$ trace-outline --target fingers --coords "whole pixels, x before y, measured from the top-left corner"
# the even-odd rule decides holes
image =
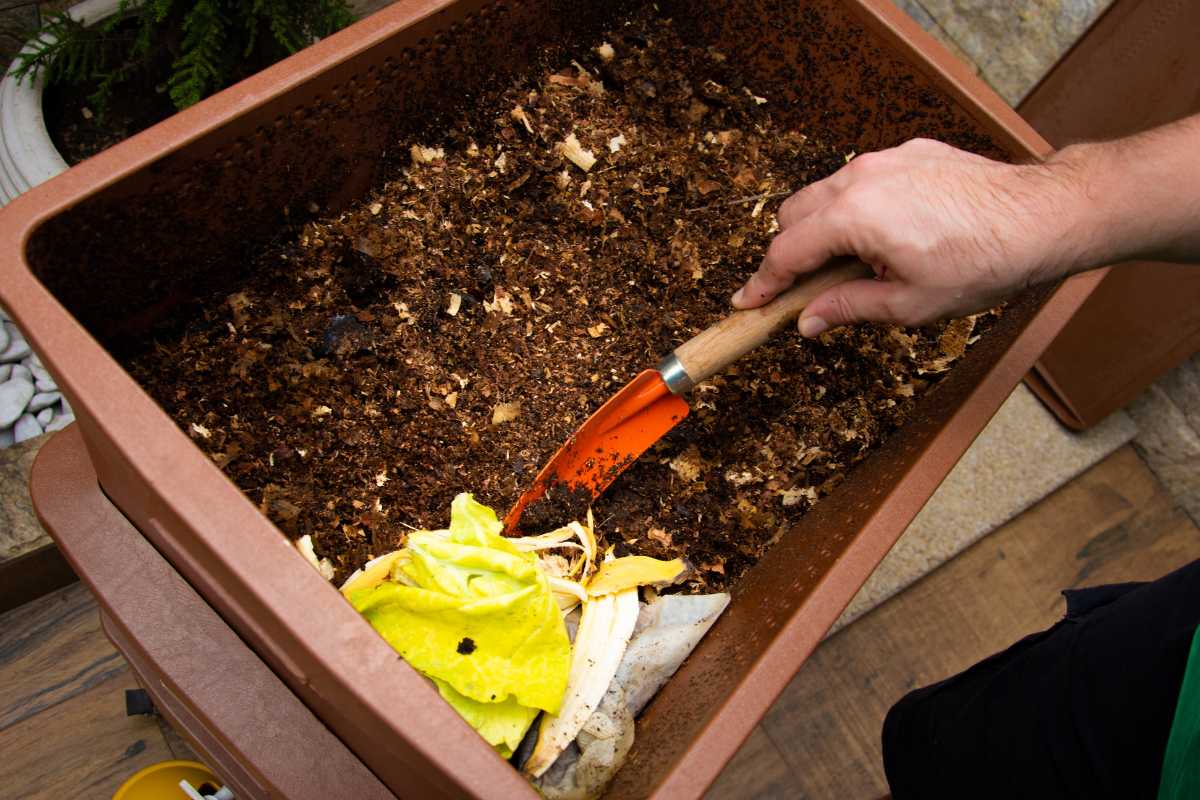
[[[787,198],[781,206],[776,216],[781,230],[785,230],[827,205],[835,198],[836,191],[831,177],[808,185]]]
[[[806,337],[814,337],[831,328],[863,321],[907,324],[909,320],[905,306],[905,287],[899,283],[867,279],[851,281],[834,287],[815,298],[803,311],[798,322],[800,333]]]
[[[762,306],[792,285],[798,275],[813,271],[839,253],[834,251],[832,233],[818,217],[811,215],[799,224],[778,234],[772,242],[759,268],[743,287],[734,294],[732,302],[736,308],[744,309]]]

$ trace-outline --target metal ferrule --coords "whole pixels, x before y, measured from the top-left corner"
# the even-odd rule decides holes
[[[680,395],[689,391],[693,388],[694,384],[691,378],[675,354],[671,353],[662,359],[657,368],[664,382],[672,394]]]

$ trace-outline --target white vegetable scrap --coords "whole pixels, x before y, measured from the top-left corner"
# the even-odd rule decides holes
[[[584,604],[582,617],[572,648],[572,662],[566,693],[558,715],[544,715],[534,750],[525,766],[525,773],[537,778],[548,770],[563,750],[572,743],[600,704],[619,666],[637,621],[639,604],[637,589],[633,588],[616,594],[595,598]]]
[[[625,693],[630,711],[635,715],[641,711],[674,673],[701,640],[730,602],[730,595],[725,592],[706,595],[662,595],[642,606],[634,635],[627,648],[613,681],[620,684]]]
[[[627,141],[623,134],[618,134],[617,136],[613,137],[609,140],[608,145],[610,152],[616,153],[620,150],[621,146],[625,145]]]
[[[495,406],[493,411],[491,425],[499,425],[517,419],[521,414],[521,401],[513,401],[500,403]]]
[[[573,131],[565,139],[556,146],[556,151],[584,171],[588,171],[596,164],[596,158],[593,152],[582,147]]]
[[[708,466],[701,456],[696,445],[691,445],[669,462],[669,468],[685,480],[690,482],[698,480]]]
[[[762,212],[768,199],[765,195],[759,197],[752,210],[751,215],[752,218],[757,218]]]
[[[512,315],[514,305],[512,301],[511,296],[503,287],[496,287],[492,301],[484,301],[483,305],[486,312],[491,313],[499,311],[506,315]]]
[[[513,119],[520,122],[524,126],[528,133],[533,134],[534,130],[528,115],[522,105],[517,105],[510,114]]]
[[[759,96],[753,94],[748,88],[744,88],[745,93],[753,99],[757,105],[761,105],[767,103],[767,98]]]
[[[453,317],[457,315],[461,307],[462,297],[459,293],[450,293],[449,303],[446,312],[449,316]]]
[[[635,722],[622,689],[614,682],[606,692],[597,709],[585,723],[572,747],[568,747],[536,784],[538,789],[547,800],[587,800],[600,797],[609,782],[626,759],[635,739]]]
[[[295,547],[299,552],[318,572],[324,579],[332,581],[335,572],[333,564],[328,558],[318,559],[315,553],[312,541],[311,536],[306,534],[295,541]]]
[[[444,159],[445,155],[444,149],[440,147],[426,147],[417,144],[413,144],[410,149],[410,155],[414,164],[422,164]]]
[[[640,606],[636,626],[615,674],[599,705],[581,728],[573,746],[565,748],[553,764],[537,781],[537,787],[547,800],[588,800],[602,796],[609,782],[623,764],[633,743],[635,731],[634,719],[688,657],[728,605],[731,596],[723,594],[662,596]]]
[[[790,488],[781,492],[782,504],[786,507],[794,506],[803,500],[807,500],[811,503],[815,503],[818,498],[817,490],[810,486]]]
[[[607,63],[613,60],[615,56],[615,51],[612,45],[607,42],[603,42],[602,44],[595,48],[595,50],[601,60]]]

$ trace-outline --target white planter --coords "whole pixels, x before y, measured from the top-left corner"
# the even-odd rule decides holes
[[[0,205],[6,204],[25,191],[66,170],[68,166],[53,144],[45,125],[42,104],[44,78],[39,72],[20,80],[9,72],[0,81]],[[35,354],[31,353],[21,333],[0,308],[0,391],[3,419],[7,424],[0,431],[0,448],[9,447],[26,439],[63,428],[75,420],[71,408]],[[67,11],[73,18],[89,25],[119,10],[120,0],[85,0]]]
[[[0,80],[0,205],[6,204],[20,194],[67,169],[67,164],[54,146],[45,125],[42,104],[44,80],[39,71],[19,80],[10,72]],[[119,8],[120,0],[85,0],[67,10],[71,17],[86,24],[91,24],[115,13]]]

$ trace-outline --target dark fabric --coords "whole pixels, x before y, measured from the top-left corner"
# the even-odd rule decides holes
[[[907,694],[890,710],[883,727],[884,764],[894,800],[933,800],[937,798],[1154,798],[1157,792],[1164,752],[1193,635],[1200,621],[1200,564],[1200,560],[1153,582],[1066,591],[1068,614],[1049,630],[1034,634],[954,677]]]

